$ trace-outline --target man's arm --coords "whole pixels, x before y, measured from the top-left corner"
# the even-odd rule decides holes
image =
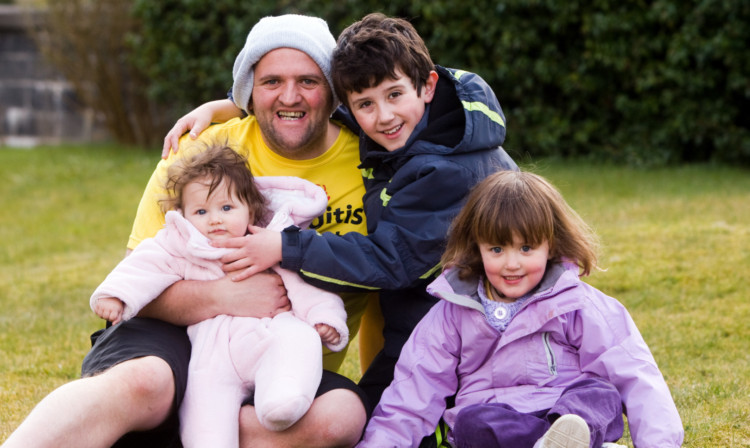
[[[231,274],[217,280],[205,281],[184,280],[177,282],[168,288],[158,297],[141,310],[138,316],[156,318],[177,325],[187,326],[223,314],[250,317],[270,317],[282,312],[291,310],[291,306],[281,279],[277,274],[262,272],[242,281],[235,282],[231,280]]]

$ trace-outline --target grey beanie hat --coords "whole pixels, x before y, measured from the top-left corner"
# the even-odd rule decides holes
[[[249,113],[248,107],[252,93],[254,78],[254,66],[266,53],[279,48],[291,48],[299,50],[305,53],[317,63],[327,80],[334,99],[334,107],[338,102],[333,91],[333,85],[331,75],[331,61],[336,42],[325,21],[319,18],[292,14],[286,15],[262,18],[251,30],[248,36],[244,47],[236,58],[233,69],[233,85],[232,92],[234,103],[241,109]]]

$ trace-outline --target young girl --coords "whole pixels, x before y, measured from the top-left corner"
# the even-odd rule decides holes
[[[442,417],[449,428],[448,441],[459,447],[598,447],[618,440],[624,431],[622,412],[626,411],[635,447],[679,447],[684,437],[680,417],[656,362],[626,309],[618,302],[578,279],[596,267],[596,237],[551,184],[534,173],[506,171],[490,175],[471,192],[466,204],[453,223],[442,262],[445,270],[427,289],[440,300],[415,329],[400,355],[394,379],[373,414],[360,447],[415,446],[436,427]],[[454,397],[455,405],[446,409],[446,399]]]
[[[308,285],[290,271],[275,269],[283,279],[293,310],[262,319],[221,315],[188,327],[192,348],[186,394],[180,409],[181,437],[185,447],[237,447],[239,443],[239,411],[245,397],[254,389],[254,406],[260,422],[268,429],[278,431],[288,428],[306,413],[313,400],[322,376],[321,340],[332,350],[342,350],[348,339],[345,311],[340,297]],[[292,224],[306,225],[325,210],[328,198],[322,189],[302,179],[291,177],[266,177],[253,179],[244,158],[227,146],[214,146],[170,166],[167,185],[170,196],[164,204],[168,209],[165,227],[152,239],[145,240],[113,270],[91,297],[91,308],[101,317],[115,323],[132,317],[171,284],[181,279],[208,280],[223,277],[221,257],[229,250],[212,247],[211,242],[246,235],[249,225],[267,223],[269,228],[282,229]]]

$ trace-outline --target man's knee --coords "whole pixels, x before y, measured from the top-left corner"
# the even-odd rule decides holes
[[[309,441],[314,438],[316,446],[354,446],[359,440],[363,432],[367,417],[366,409],[359,397],[352,391],[341,389],[335,389],[316,398],[311,407],[302,419],[284,432],[288,436],[289,446],[309,446]],[[242,406],[239,417],[241,441],[254,440],[254,446],[262,445],[258,440],[268,440],[269,446],[273,446],[273,441],[285,437],[280,433],[273,434],[261,425],[252,406]]]
[[[174,398],[175,386],[174,378],[171,368],[167,362],[160,358],[153,356],[147,356],[126,361],[115,366],[100,375],[100,379],[107,379],[117,385],[116,390],[120,390],[123,399],[147,403],[151,406],[159,404],[170,407]]]
[[[320,396],[316,401],[319,406],[311,408],[317,413],[316,421],[320,422],[321,438],[330,442],[331,446],[353,446],[361,438],[367,419],[367,413],[361,400],[353,391],[341,389],[336,389]]]

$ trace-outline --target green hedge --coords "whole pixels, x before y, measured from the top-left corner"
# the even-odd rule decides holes
[[[351,22],[374,10],[411,20],[427,42],[437,64],[478,72],[494,87],[508,118],[507,148],[517,156],[584,156],[634,165],[653,165],[700,161],[750,164],[750,60],[745,49],[750,39],[750,1],[738,0],[577,1],[547,0],[476,1],[464,3],[453,0],[390,0],[387,5],[369,0],[328,2],[315,1],[173,0],[160,1],[134,0],[134,14],[141,20],[142,32],[132,37],[138,65],[153,79],[152,95],[187,109],[206,100],[223,97],[231,82],[232,63],[252,25],[262,16],[293,12],[325,17],[335,36]]]

